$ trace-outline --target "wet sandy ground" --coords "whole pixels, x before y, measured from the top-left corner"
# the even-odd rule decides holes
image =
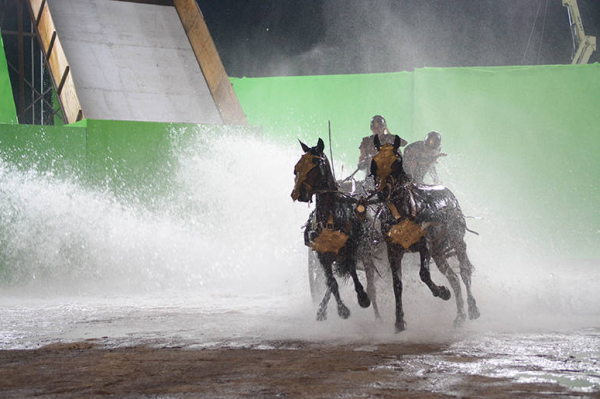
[[[448,369],[443,364],[461,364],[468,367],[484,360],[491,360],[490,355],[472,356],[453,352],[446,343],[390,343],[374,345],[346,344],[334,346],[330,344],[299,342],[271,342],[257,347],[192,349],[179,347],[163,348],[144,346],[108,348],[92,340],[82,342],[53,344],[32,350],[0,350],[0,397],[7,398],[39,397],[44,398],[85,398],[102,397],[131,398],[193,398],[197,397],[218,398],[269,398],[273,397],[316,398],[346,397],[355,398],[375,397],[432,398],[554,398],[558,397],[581,398],[600,398],[600,391],[576,392],[558,384],[547,382],[519,382],[513,378],[494,377]]]

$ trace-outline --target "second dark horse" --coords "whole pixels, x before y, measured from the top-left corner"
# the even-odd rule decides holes
[[[371,162],[371,175],[375,178],[380,200],[385,203],[385,211],[381,215],[382,232],[388,245],[388,258],[391,266],[396,304],[396,332],[406,329],[402,301],[401,261],[405,252],[419,252],[421,260],[420,278],[430,289],[433,295],[448,301],[451,293],[443,286],[437,286],[431,279],[429,268],[429,257],[433,258],[440,271],[446,275],[455,294],[457,309],[456,325],[462,324],[466,317],[464,311],[460,284],[458,278],[447,262],[450,256],[456,255],[459,261],[461,276],[466,288],[469,317],[474,319],[479,317],[479,311],[471,291],[471,276],[473,268],[467,255],[464,236],[467,229],[465,219],[457,200],[450,190],[442,186],[419,185],[412,183],[403,170],[402,159],[398,151],[400,143],[398,136],[393,145],[387,144],[381,145],[376,135],[373,142],[378,151]]]
[[[295,185],[291,195],[294,201],[309,202],[316,196],[316,208],[313,216],[307,224],[305,231],[305,243],[316,251],[326,279],[327,289],[318,309],[317,319],[322,320],[326,319],[327,306],[332,293],[335,297],[339,316],[344,319],[350,317],[350,311],[341,300],[337,282],[333,272],[333,262],[337,263],[339,272],[346,273],[350,275],[354,283],[359,305],[364,308],[369,307],[371,302],[361,283],[358,278],[356,268],[358,247],[362,230],[362,225],[356,210],[356,201],[339,191],[329,163],[324,153],[324,142],[319,138],[317,145],[312,148],[301,142],[301,147],[305,153],[297,163],[294,170],[295,178]]]

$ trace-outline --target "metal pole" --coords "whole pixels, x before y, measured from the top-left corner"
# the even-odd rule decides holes
[[[569,6],[567,6],[569,22],[572,39],[573,43],[572,56],[571,58],[573,58],[578,46],[578,42],[577,33],[574,20]]]
[[[30,37],[30,43],[31,65],[31,90],[32,112],[32,117],[31,124],[35,124],[35,61],[33,43],[33,37]],[[30,21],[30,30],[33,30],[33,26]]]
[[[40,86],[41,88],[40,93],[44,93],[44,64],[43,55],[41,50],[41,48],[39,52],[40,72]],[[40,110],[40,124],[44,126],[44,104],[45,98],[42,98]]]
[[[24,80],[24,46],[23,37],[24,39],[23,30],[23,14],[22,1],[18,0],[17,3],[17,11],[18,33],[18,61],[19,83],[19,94],[18,103],[19,111],[18,113],[23,119],[24,115],[22,113],[25,107],[24,104],[25,99],[24,88],[25,83]]]
[[[330,154],[331,162],[331,167],[334,179],[335,181],[335,171],[333,159],[332,149],[331,130],[331,123],[329,119],[328,121],[329,139]]]

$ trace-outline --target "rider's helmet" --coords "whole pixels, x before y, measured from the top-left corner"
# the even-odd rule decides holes
[[[384,117],[380,115],[376,115],[372,117],[370,127],[373,132],[378,134],[383,133],[384,133],[384,131],[387,127],[387,123]]]
[[[431,131],[426,135],[425,140],[425,144],[428,149],[433,150],[439,149],[441,145],[441,135],[436,131]]]

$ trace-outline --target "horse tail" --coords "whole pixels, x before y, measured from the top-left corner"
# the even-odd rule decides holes
[[[473,230],[471,230],[467,227],[465,226],[466,231],[467,231],[471,233],[479,236],[479,233]]]
[[[475,231],[471,230],[467,227],[466,226],[466,220],[465,221],[465,227],[466,231],[467,231],[476,235],[479,235],[479,233]],[[478,217],[468,216],[463,215],[465,219],[469,218],[472,219],[482,219]]]

